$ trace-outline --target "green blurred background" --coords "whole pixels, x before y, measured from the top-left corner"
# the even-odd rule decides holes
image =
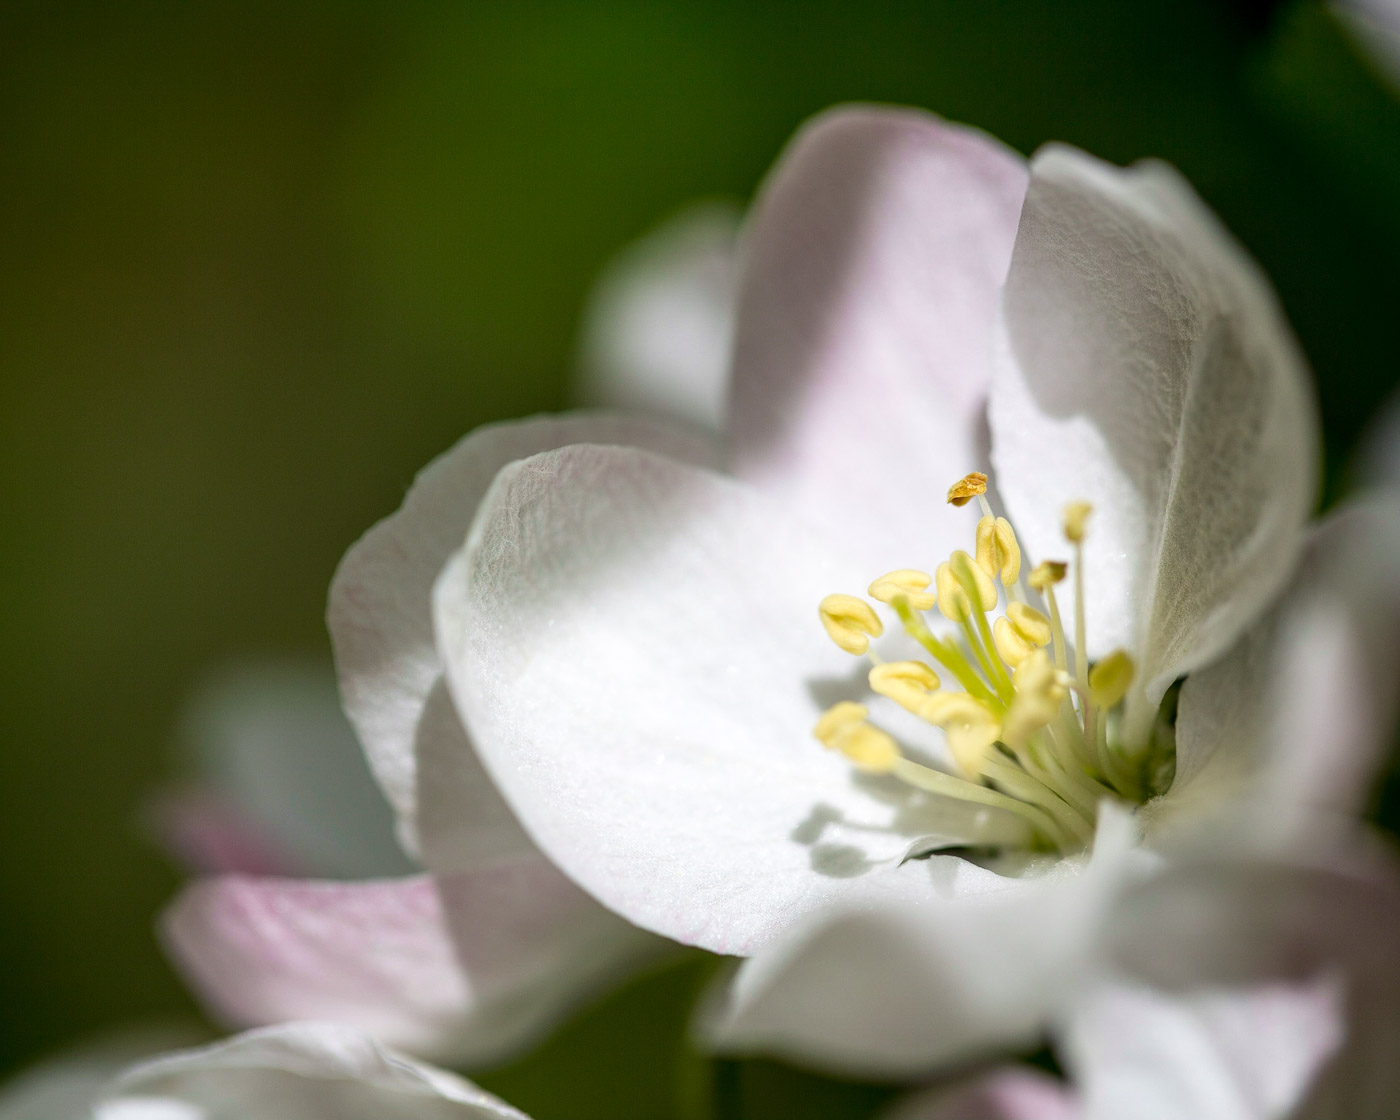
[[[1054,137],[1120,162],[1155,154],[1178,164],[1270,271],[1318,373],[1334,494],[1358,431],[1395,382],[1400,234],[1400,110],[1385,81],[1320,5],[1176,1],[761,4],[708,0],[639,3],[215,2],[6,4],[0,16],[0,668],[0,1073],[92,1030],[190,1007],[151,939],[151,919],[179,881],[135,823],[142,800],[169,774],[175,713],[200,672],[235,655],[328,651],[321,614],[330,573],[348,543],[397,503],[416,469],[476,423],[566,405],[576,318],[592,275],[616,248],[695,195],[746,197],[797,123],[823,106],[849,98],[914,103],[983,127],[1025,152]],[[645,1116],[671,1091],[664,1057],[700,973],[683,966],[593,1016],[592,1026],[646,1021],[650,1047],[625,1059],[652,1080],[633,1104],[602,1107],[581,1091],[560,1115]],[[524,1106],[548,1109],[543,1081],[602,1077],[595,1059],[566,1035],[539,1064],[494,1081]]]

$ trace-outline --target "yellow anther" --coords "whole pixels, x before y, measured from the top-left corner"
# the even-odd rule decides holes
[[[959,571],[967,571],[976,587],[980,609],[985,611],[994,609],[997,603],[997,592],[995,583],[972,559],[966,551],[958,550],[953,553],[949,561],[940,564],[936,571],[937,602],[940,610],[950,621],[959,622],[967,620],[971,614],[971,604],[966,590],[958,576]]]
[[[1064,508],[1063,515],[1063,524],[1064,534],[1067,540],[1076,544],[1083,541],[1086,531],[1086,523],[1093,509],[1091,504],[1082,500],[1068,503]]]
[[[1007,713],[1002,733],[1003,740],[1013,746],[1020,746],[1033,734],[1054,719],[1067,692],[1068,677],[1055,668],[1049,656],[1042,650],[1035,650],[1022,660],[1014,674],[1015,695]]]
[[[832,740],[851,728],[865,721],[869,714],[867,706],[851,701],[840,701],[827,710],[819,719],[813,730],[814,737],[828,746],[832,745]]]
[[[993,640],[998,654],[1008,666],[1015,667],[1037,648],[1023,638],[1007,617],[997,618],[993,626]]]
[[[1007,608],[1006,617],[1022,639],[1038,648],[1047,645],[1053,636],[1049,619],[1038,610],[1024,603],[1013,602]]]
[[[876,773],[889,772],[900,758],[898,747],[889,735],[865,722],[868,712],[865,706],[849,701],[841,701],[822,715],[814,729],[814,736],[828,748],[838,750],[860,769]]]
[[[993,712],[977,699],[964,692],[939,692],[928,698],[920,712],[924,719],[944,729],[949,748],[959,769],[970,779],[975,780],[980,776],[982,762],[1000,734],[1000,724]]]
[[[819,607],[819,615],[828,634],[839,647],[849,653],[859,655],[867,652],[870,637],[879,637],[883,632],[883,625],[869,604],[854,596],[843,594],[830,594],[822,600]]]
[[[959,507],[963,506],[973,499],[986,493],[988,480],[986,474],[979,472],[971,472],[950,487],[947,494],[947,500],[949,504]]]
[[[1063,581],[1067,573],[1067,564],[1062,561],[1052,561],[1048,560],[1042,562],[1035,567],[1028,577],[1028,581],[1033,589],[1044,592],[1047,588]]]
[[[936,602],[936,595],[925,590],[933,582],[933,577],[923,571],[911,569],[901,569],[889,572],[872,582],[867,593],[879,601],[891,604],[899,597],[905,598],[914,610],[922,612],[932,609]]]
[[[1130,655],[1124,649],[1116,649],[1096,663],[1089,671],[1088,679],[1091,702],[1099,708],[1110,708],[1122,700],[1133,680],[1135,673],[1135,665]]]
[[[940,688],[940,679],[929,665],[918,661],[898,661],[884,663],[871,669],[869,676],[869,683],[872,690],[895,701],[908,710],[918,714],[931,695]]]
[[[901,757],[897,744],[890,735],[868,724],[862,724],[846,732],[832,746],[838,750],[858,769],[871,773],[887,773],[894,769]]]
[[[1019,576],[1021,564],[1021,553],[1014,531],[1005,517],[985,516],[979,520],[976,532],[976,553],[978,566],[990,577],[995,578],[999,575],[1003,584],[1008,587],[1014,584]]]

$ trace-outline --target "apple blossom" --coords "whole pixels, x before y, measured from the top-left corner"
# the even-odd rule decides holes
[[[152,1056],[116,1069],[108,1051],[80,1054],[34,1070],[0,1095],[0,1120],[320,1120],[528,1120],[524,1114],[454,1074],[418,1063],[383,1047],[369,1037],[342,1025],[323,1023],[292,1023],[247,1033],[209,1045]]]

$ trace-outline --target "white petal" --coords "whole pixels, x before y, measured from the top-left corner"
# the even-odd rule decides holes
[[[121,1071],[135,1062],[167,1049],[193,1041],[199,1036],[187,1030],[129,1030],[43,1062],[9,1081],[0,1092],[0,1120],[91,1120],[93,1102],[101,1090]]]
[[[509,462],[554,447],[582,441],[641,445],[700,462],[713,455],[704,441],[647,420],[580,414],[491,425],[475,430],[420,472],[399,510],[369,530],[345,555],[331,585],[328,619],[345,704],[375,774],[400,817],[400,835],[412,850],[420,849],[417,820],[419,780],[415,763],[426,705],[442,677],[442,667],[434,645],[430,604],[432,584],[448,557],[460,547],[477,506],[498,469]],[[438,838],[451,855],[469,847],[481,860],[528,851],[528,844],[503,805],[495,804],[469,751],[459,749],[459,785],[477,790],[455,819],[467,835],[446,834]],[[451,870],[458,862],[425,849],[419,853],[434,869]],[[432,722],[436,734],[461,737],[439,710]]]
[[[990,414],[998,481],[1023,542],[1037,559],[1065,556],[1060,512],[1070,500],[1086,499],[1095,506],[1085,547],[1089,653],[1095,658],[1120,645],[1136,652],[1148,696],[1155,703],[1173,679],[1222,653],[1280,589],[1295,561],[1302,526],[1314,502],[1318,470],[1318,426],[1303,358],[1263,275],[1174,170],[1156,162],[1118,170],[1071,149],[1051,145],[1036,156],[1006,290],[1002,343]]]
[[[1358,473],[1363,484],[1378,486],[1400,486],[1400,392],[1394,392],[1390,397],[1380,415],[1372,424],[1363,441],[1358,456]]]
[[[1068,1060],[1091,1120],[1285,1120],[1304,1096],[1315,1075],[1343,1042],[1342,995],[1333,981],[1278,982],[1237,989],[1218,989],[1174,995],[1130,984],[1103,985],[1077,1008],[1068,1037]]]
[[[330,665],[289,659],[233,665],[206,678],[191,698],[182,719],[182,736],[195,778],[245,819],[248,827],[263,846],[284,856],[283,866],[298,873],[338,878],[406,874],[412,868],[393,838],[393,816],[366,768],[363,754],[343,713]]]
[[[410,1052],[473,1066],[492,1062],[529,1044],[622,971],[655,953],[655,941],[601,908],[539,856],[434,881],[428,877],[362,884],[340,884],[228,876],[190,887],[165,915],[165,941],[195,987],[223,1020],[242,1027],[296,1018],[324,1018],[347,1022]]]
[[[1063,863],[1049,878],[1026,880],[999,892],[961,900],[926,898],[921,904],[840,910],[808,919],[740,967],[724,1005],[713,1010],[705,1030],[712,1044],[725,1051],[770,1053],[859,1076],[904,1077],[1000,1051],[1033,1048],[1057,1008],[1076,988],[1089,963],[1104,913],[1135,865],[1128,852],[1135,833],[1124,813],[1106,806],[1093,860],[1084,868]]]
[[[1362,808],[1384,751],[1389,747],[1396,720],[1396,680],[1400,678],[1400,496],[1382,493],[1331,514],[1310,536],[1304,560],[1278,606],[1256,625],[1226,658],[1191,675],[1182,687],[1177,722],[1178,774],[1171,790],[1150,811],[1167,828],[1200,829],[1202,817],[1247,790],[1257,797],[1248,817],[1236,807],[1233,819],[1265,831],[1266,837],[1289,842],[1319,809],[1351,814]]]
[[[126,1072],[98,1104],[93,1120],[527,1120],[524,1114],[456,1075],[414,1061],[386,1048],[353,1028],[327,1023],[294,1023],[250,1032],[210,1046],[164,1056]]]
[[[828,561],[822,546],[749,489],[716,475],[635,450],[576,447],[535,457],[503,471],[483,505],[465,551],[446,570],[436,589],[439,636],[454,693],[485,763],[533,838],[568,874],[607,905],[643,927],[720,952],[747,953],[803,913],[851,890],[930,891],[927,867],[907,876],[887,876],[915,837],[938,828],[891,780],[858,777],[844,759],[821,748],[810,735],[820,709],[837,697],[863,691],[863,669],[829,642],[816,616],[822,595],[842,586],[843,565]],[[964,863],[950,890],[998,878]]]
[[[691,205],[625,249],[607,267],[595,287],[585,314],[579,361],[580,397],[586,405],[630,410],[675,419],[717,433],[723,429],[733,323],[736,276],[735,247],[740,217],[737,207],[716,201]]]
[[[1307,1072],[1307,1054],[1317,1075],[1309,1081],[1255,1058],[1233,1070],[1235,1081],[1283,1096],[1291,1084],[1308,1097],[1304,1105],[1285,1114],[1315,1120],[1349,1120],[1354,1117],[1391,1115],[1400,1093],[1400,1071],[1393,1057],[1400,1049],[1400,960],[1394,952],[1394,931],[1400,927],[1400,879],[1390,859],[1363,869],[1349,870],[1255,862],[1178,864],[1149,882],[1131,888],[1115,911],[1104,940],[1106,964],[1167,996],[1191,997],[1223,989],[1294,987],[1298,992],[1320,980],[1334,984],[1344,1018],[1341,1048],[1323,1064],[1331,1014],[1324,1001],[1314,1003],[1312,1016],[1305,991],[1276,1037],[1255,1029],[1258,1043],[1298,1045],[1296,1074]]]
[[[930,567],[971,538],[973,514],[942,509],[946,487],[969,471],[987,468],[983,408],[991,374],[993,325],[1027,178],[1023,159],[988,136],[914,110],[862,107],[828,111],[803,127],[764,183],[745,236],[730,415],[737,475],[755,482],[817,525],[842,533],[871,577],[898,567]]]
[[[914,1095],[901,1101],[893,1110],[883,1116],[882,1120],[1082,1120],[1083,1112],[1073,1092],[1062,1082],[1038,1071],[1016,1067],[1006,1067],[951,1088],[941,1087]]]

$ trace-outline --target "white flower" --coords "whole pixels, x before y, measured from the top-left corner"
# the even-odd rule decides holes
[[[1315,489],[1317,428],[1304,365],[1265,279],[1174,171],[1156,163],[1119,171],[1063,146],[1044,149],[1029,166],[985,136],[912,112],[855,108],[822,116],[801,132],[765,186],[746,233],[730,402],[730,477],[641,449],[591,444],[541,454],[501,470],[435,589],[438,651],[480,757],[535,842],[592,895],[642,927],[722,953],[750,954],[837,900],[935,902],[1025,883],[953,854],[903,861],[916,840],[924,853],[960,843],[1070,855],[1089,839],[1101,796],[1148,803],[1149,839],[1200,828],[1244,789],[1280,786],[1264,818],[1297,824],[1296,803],[1352,803],[1384,725],[1375,686],[1394,661],[1394,518],[1362,511],[1333,519],[1313,536],[1313,559],[1284,605],[1314,604],[1306,618],[1259,619],[1296,570]],[[1055,632],[1055,658],[1029,655],[1025,682],[999,667],[988,620],[968,618],[962,652],[916,611],[936,601],[950,616],[1015,589],[1013,552],[1033,561],[1069,560],[1056,621],[1023,613],[1019,641],[1033,648]],[[876,670],[876,688],[949,730],[948,744],[883,696],[868,706],[899,741],[859,718],[866,677],[812,622],[820,602],[830,634],[851,651],[882,624],[848,595],[870,584],[931,656],[924,669]],[[995,464],[991,509],[1015,527],[974,562],[977,517],[943,506],[948,483]],[[1272,757],[1271,720],[1312,717],[1344,757]],[[929,690],[928,668],[945,680],[925,705],[915,693]],[[1184,676],[1173,738],[1170,688]],[[1291,676],[1301,658],[1319,680]]]
[[[108,1053],[81,1054],[35,1070],[0,1095],[0,1120],[331,1120],[529,1120],[524,1114],[456,1075],[413,1061],[344,1026],[325,1023],[294,1023],[247,1033],[211,1045],[147,1058],[119,1072]]]

